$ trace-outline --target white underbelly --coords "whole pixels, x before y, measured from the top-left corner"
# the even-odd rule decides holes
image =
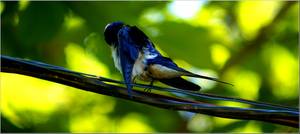
[[[139,56],[138,58],[134,64],[132,72],[132,79],[138,78],[137,79],[145,81],[149,81],[149,79],[146,74],[145,70],[146,66],[145,59],[144,59],[145,57],[140,53],[139,52]]]
[[[112,50],[112,55],[115,67],[122,73],[122,71],[121,66],[120,59],[117,54],[117,48],[116,48],[112,46],[111,48]]]
[[[176,77],[184,75],[184,73],[170,68],[160,65],[156,65],[158,64],[154,65],[150,65],[149,68],[149,72],[150,76],[156,79],[167,79]]]
[[[135,62],[132,69],[132,75],[131,79],[134,80],[136,78],[140,80],[147,81],[148,81],[149,78],[146,78],[147,76],[145,71],[144,71],[146,64],[145,66],[144,60],[144,56],[140,55],[142,54],[140,52],[138,58]],[[112,51],[112,55],[115,67],[121,72],[122,75],[122,71],[120,59],[118,55],[117,56],[117,52],[116,48],[112,47],[111,46]]]
[[[148,51],[144,51],[144,54],[139,53],[138,59],[135,62],[132,69],[132,75],[131,77],[132,81],[136,79],[138,79],[144,81],[152,81],[153,79],[170,78],[171,78],[182,75],[181,73],[175,70],[159,65],[151,65],[147,67],[147,70],[145,70],[146,66],[147,66],[146,59],[152,59],[158,56],[157,54],[149,53]],[[114,62],[115,66],[121,73],[122,75],[122,69],[120,59],[117,53],[117,48],[111,47],[112,51],[112,55]]]

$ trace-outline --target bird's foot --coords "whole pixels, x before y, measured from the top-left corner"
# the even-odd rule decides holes
[[[153,85],[154,80],[152,80],[149,85],[150,86],[144,89],[145,92],[149,92],[150,93],[152,88],[151,88]]]
[[[147,92],[151,93],[151,88],[145,88],[144,91]]]

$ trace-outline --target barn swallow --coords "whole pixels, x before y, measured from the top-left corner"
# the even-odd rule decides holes
[[[114,62],[115,66],[121,73],[125,82],[129,95],[131,96],[132,83],[137,79],[144,81],[151,82],[151,86],[154,81],[159,81],[167,85],[180,89],[197,91],[201,89],[200,86],[186,80],[180,76],[187,76],[201,78],[215,81],[227,84],[232,84],[225,82],[221,81],[215,78],[210,77],[196,74],[188,71],[180,67],[169,58],[162,56],[148,37],[138,28],[134,26],[127,25],[120,21],[107,24],[104,30],[104,35],[106,43],[110,46],[112,51],[112,55]]]

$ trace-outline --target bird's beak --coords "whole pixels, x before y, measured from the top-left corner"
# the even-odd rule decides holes
[[[106,30],[109,25],[112,25],[110,23],[106,25],[104,29],[104,32]]]

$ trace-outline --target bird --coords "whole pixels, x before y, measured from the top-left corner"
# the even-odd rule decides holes
[[[206,79],[226,84],[232,85],[232,84],[218,80],[217,78],[196,74],[186,70],[180,67],[174,62],[169,58],[162,55],[155,47],[153,43],[144,32],[143,32],[136,26],[131,26],[120,21],[118,21],[107,24],[104,29],[104,38],[107,44],[110,46],[115,67],[119,70],[123,77],[129,96],[131,96],[132,92],[133,84],[136,79],[143,81],[150,82],[151,87],[154,81],[158,81],[167,85],[173,87],[185,90],[197,91],[201,89],[201,86],[186,80],[182,76],[194,77],[199,78]]]

